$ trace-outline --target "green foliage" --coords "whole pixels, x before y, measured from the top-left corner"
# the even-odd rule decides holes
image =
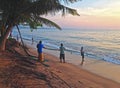
[[[41,16],[46,15],[49,13],[54,14],[60,11],[62,12],[62,15],[66,15],[64,14],[69,13],[73,15],[79,15],[76,10],[69,8],[61,4],[64,1],[66,3],[70,2],[71,3],[78,1],[79,0],[0,0],[0,17],[3,17],[0,20],[0,34],[1,32],[0,37],[1,35],[0,44],[0,51],[6,50],[5,49],[5,44],[10,32],[11,32],[13,27],[21,23],[27,22],[30,26],[32,28],[36,28],[37,25],[42,25],[44,24],[50,26],[50,27],[53,26],[59,29],[61,29],[57,24],[47,19],[41,17]]]
[[[13,26],[20,23],[24,22],[28,22],[28,24],[29,24],[31,28],[36,28],[37,25],[41,25],[45,23],[45,25],[52,26],[59,28],[58,25],[52,22],[45,19],[46,20],[42,19],[38,19],[40,20],[37,19],[41,17],[41,15],[45,15],[45,14],[47,15],[49,13],[54,13],[54,14],[59,11],[62,11],[62,15],[66,15],[64,14],[69,13],[73,15],[80,15],[75,11],[77,10],[72,9],[62,5],[61,2],[65,1],[63,2],[68,3],[68,2],[72,3],[77,1],[79,0],[0,0],[0,12],[1,10],[2,14],[0,14],[2,17],[2,21],[1,25],[7,26],[5,28],[9,26],[7,25],[13,24]],[[41,20],[42,22],[42,23],[40,22]],[[48,22],[45,22],[46,21]]]
[[[63,5],[62,6],[62,2],[66,3],[69,4],[67,3],[72,3],[80,0],[0,0],[0,17],[2,17],[0,21],[0,31],[1,35],[9,34],[7,33],[6,33],[8,29],[11,30],[8,28],[13,28],[14,26],[25,22],[30,25],[31,29],[36,29],[38,25],[39,26],[42,26],[44,24],[51,27],[51,26],[55,27],[59,29],[61,29],[57,24],[47,19],[42,17],[43,15],[47,15],[48,13],[50,14],[54,14],[60,11],[61,11],[63,16],[67,13],[74,15],[78,15],[79,17],[79,15],[76,10],[70,8]]]

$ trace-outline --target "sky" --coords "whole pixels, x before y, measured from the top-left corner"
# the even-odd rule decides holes
[[[88,29],[111,29],[120,30],[120,0],[84,0],[80,1],[67,5],[66,6],[76,9],[77,11],[80,15],[81,16],[75,16],[68,14],[64,17],[63,17],[59,14],[54,15],[56,16],[51,16],[51,15],[47,17],[49,19],[53,21],[59,25],[60,27],[65,28],[71,28]]]

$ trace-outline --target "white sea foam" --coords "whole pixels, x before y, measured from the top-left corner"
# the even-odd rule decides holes
[[[120,66],[120,59],[111,58],[107,56],[104,56],[103,59],[104,60],[108,62],[114,63],[115,64],[119,64]]]
[[[31,34],[30,30],[28,30],[24,29],[26,30],[21,30],[22,36],[25,39],[29,41],[31,41],[32,36],[33,37],[35,42],[38,43],[40,39],[41,40],[42,40],[44,44],[50,48],[55,49],[57,48],[58,49],[60,45],[60,43],[63,43],[66,49],[68,49],[68,52],[70,52],[77,55],[80,55],[80,50],[81,46],[83,46],[85,51],[85,56],[93,58],[99,59],[116,64],[120,64],[120,46],[119,37],[120,39],[120,31],[86,31],[74,30],[76,29],[57,31],[59,30],[41,30],[33,31]],[[14,34],[16,37],[17,32],[15,29],[13,36]]]

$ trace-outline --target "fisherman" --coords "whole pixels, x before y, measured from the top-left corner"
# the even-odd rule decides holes
[[[45,48],[43,44],[42,45],[42,41],[40,41],[37,45],[38,56],[38,60],[41,62],[45,61],[44,60],[43,55],[43,50],[41,49]]]
[[[64,51],[65,49],[62,43],[61,44],[61,45],[59,49],[60,49],[60,62],[62,62],[62,59],[65,64],[65,55]]]
[[[82,50],[80,50],[82,58],[81,65],[83,65],[84,59],[84,51],[82,46],[81,49]]]

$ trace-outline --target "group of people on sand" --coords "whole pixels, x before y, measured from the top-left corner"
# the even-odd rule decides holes
[[[39,41],[39,43],[37,45],[38,59],[41,63],[42,62],[44,61],[43,54],[43,48],[47,49],[42,43],[42,41]],[[62,43],[61,43],[59,48],[60,54],[60,62],[63,63],[61,62],[65,63],[65,52],[64,51],[66,50]],[[81,60],[81,65],[83,65],[84,59],[84,51],[82,46],[80,52],[81,53],[82,61]]]

